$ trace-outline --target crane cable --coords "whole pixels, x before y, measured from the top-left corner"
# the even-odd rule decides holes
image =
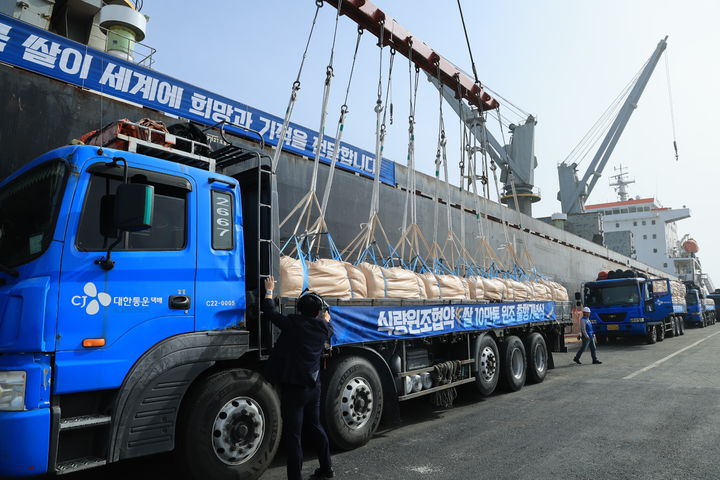
[[[322,146],[325,140],[325,135],[324,135],[327,116],[328,106],[331,91],[332,79],[334,75],[334,53],[337,35],[337,31],[342,4],[342,0],[339,0],[334,27],[330,56],[326,70],[326,78],[324,83],[320,123],[314,155],[314,167],[310,190],[315,193],[317,185],[317,181],[319,166],[319,162]]]
[[[411,226],[417,225],[416,204],[415,193],[417,189],[415,165],[415,137],[414,133],[415,117],[415,110],[419,80],[419,68],[415,67],[414,83],[413,84],[412,38],[409,42],[408,68],[409,80],[409,93],[408,137],[407,158],[407,165],[408,171],[405,204],[402,223],[401,235],[406,235],[408,224],[408,208],[409,210],[409,221]],[[405,242],[402,242],[401,249],[401,258],[404,258]],[[416,245],[411,243],[411,249],[418,253]]]
[[[443,104],[443,96],[442,89],[438,89],[439,97],[439,110],[438,137],[435,164],[435,197],[433,223],[433,244],[438,245],[438,226],[439,208],[440,200],[439,196],[440,184],[440,169],[446,159],[446,145],[447,141],[444,123]],[[436,62],[437,70],[437,77],[439,81],[441,72],[439,62]]]
[[[325,187],[321,207],[321,216],[324,218],[329,200],[329,196],[334,176],[335,168],[341,148],[341,143],[346,119],[349,109],[347,104],[357,58],[361,37],[363,33],[362,27],[358,27],[358,31],[354,51],[352,63],[343,104],[340,109],[340,113],[335,140],[335,147],[333,150],[329,174]]]
[[[316,9],[302,58],[296,78],[292,85],[290,99],[287,106],[283,123],[281,127],[277,145],[271,163],[272,172],[275,172],[282,149],[294,106],[301,83],[300,82],[301,75],[307,55],[309,47],[317,20],[320,8],[323,6],[323,0],[316,0]]]
[[[673,145],[675,153],[675,157],[676,161],[679,161],[678,151],[676,137],[676,128],[674,114],[674,105],[672,95],[670,76],[669,65],[669,55],[666,50],[665,55],[665,59],[666,75],[668,92],[670,111],[670,115],[672,128],[673,140]]]
[[[627,97],[632,87],[637,81],[647,63],[647,61],[643,66],[631,79],[623,88],[619,94],[615,97],[600,117],[586,133],[578,143],[567,156],[562,163],[568,165],[572,163],[579,165],[587,158],[589,151],[601,140],[603,133],[607,132],[613,119],[615,118],[623,102]]]
[[[383,103],[383,67],[385,19],[379,20],[379,66],[378,83],[376,104],[374,108],[376,115],[376,132],[375,159],[373,171],[373,186],[367,223],[361,224],[360,232],[354,237],[341,253],[344,258],[353,257],[357,251],[356,263],[364,262],[368,255],[375,261],[374,251],[377,247],[375,238],[376,230],[381,233],[389,252],[392,252],[392,247],[379,219],[379,190],[381,167],[386,129],[386,120],[387,110]],[[390,97],[392,73],[395,53],[395,49],[391,47],[390,54],[391,54],[388,71],[388,84],[386,92],[386,103]]]
[[[465,22],[462,7],[460,1],[461,0],[457,0],[457,3],[460,15],[465,37],[471,62],[471,65],[474,77],[474,80],[477,85],[480,85],[480,82],[478,78],[476,67],[473,56],[470,44],[469,37]]]
[[[312,249],[317,235],[324,233],[325,227],[322,223],[322,209],[317,199],[316,193],[321,151],[325,140],[325,128],[332,83],[332,78],[334,74],[334,53],[337,36],[337,31],[342,3],[343,0],[339,0],[339,6],[335,20],[330,55],[326,69],[326,77],[324,82],[319,127],[314,153],[312,178],[308,192],[284,219],[280,224],[281,228],[299,209],[300,213],[294,227],[292,236],[296,236],[303,223],[304,232],[309,241],[308,252]],[[315,206],[320,216],[311,226],[311,218]],[[320,243],[318,241],[317,246],[319,252]],[[335,249],[331,247],[335,257]],[[284,134],[280,137],[285,139]],[[332,240],[328,238],[332,245]]]

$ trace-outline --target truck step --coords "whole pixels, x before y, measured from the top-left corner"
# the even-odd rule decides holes
[[[58,475],[62,475],[98,467],[105,465],[107,460],[96,457],[86,457],[60,462],[59,462],[55,468],[55,473]]]
[[[88,415],[65,418],[60,420],[60,431],[75,430],[75,429],[90,428],[109,424],[111,421],[111,416],[103,415]]]

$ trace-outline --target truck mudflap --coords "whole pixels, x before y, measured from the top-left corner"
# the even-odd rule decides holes
[[[111,442],[108,457],[108,462],[173,450],[175,443],[175,427],[181,402],[188,388],[201,373],[218,361],[239,359],[249,349],[249,333],[244,330],[225,330],[192,333],[175,336],[161,342],[144,354],[129,373],[120,390],[113,416]]]

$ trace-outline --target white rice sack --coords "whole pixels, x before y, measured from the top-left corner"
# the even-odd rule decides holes
[[[350,283],[344,262],[330,259],[317,259],[319,260],[307,263],[308,277],[308,288],[312,291],[323,297],[348,299],[352,297]]]
[[[287,256],[281,256],[280,261],[280,283],[281,285],[280,296],[287,297],[299,297],[303,289],[304,275],[300,260]]]

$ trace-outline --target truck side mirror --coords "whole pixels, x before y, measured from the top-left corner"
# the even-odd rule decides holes
[[[117,239],[108,247],[106,256],[95,261],[103,270],[111,270],[115,263],[111,258],[111,251],[119,244],[123,237],[119,232],[135,232],[148,229],[152,226],[154,207],[154,187],[149,185],[123,183],[117,187],[115,195],[106,195],[101,201],[101,219],[101,232],[104,236]]]
[[[574,296],[575,298],[575,300],[579,301],[581,300],[581,296],[580,292],[575,292]]]
[[[105,238],[117,239],[119,236],[119,232],[115,224],[115,217],[114,213],[115,209],[115,195],[105,195],[101,197],[100,208],[100,233]]]
[[[122,184],[118,186],[115,197],[114,219],[115,227],[122,231],[135,232],[145,230],[152,226],[154,206],[154,187],[149,185],[139,184]]]

